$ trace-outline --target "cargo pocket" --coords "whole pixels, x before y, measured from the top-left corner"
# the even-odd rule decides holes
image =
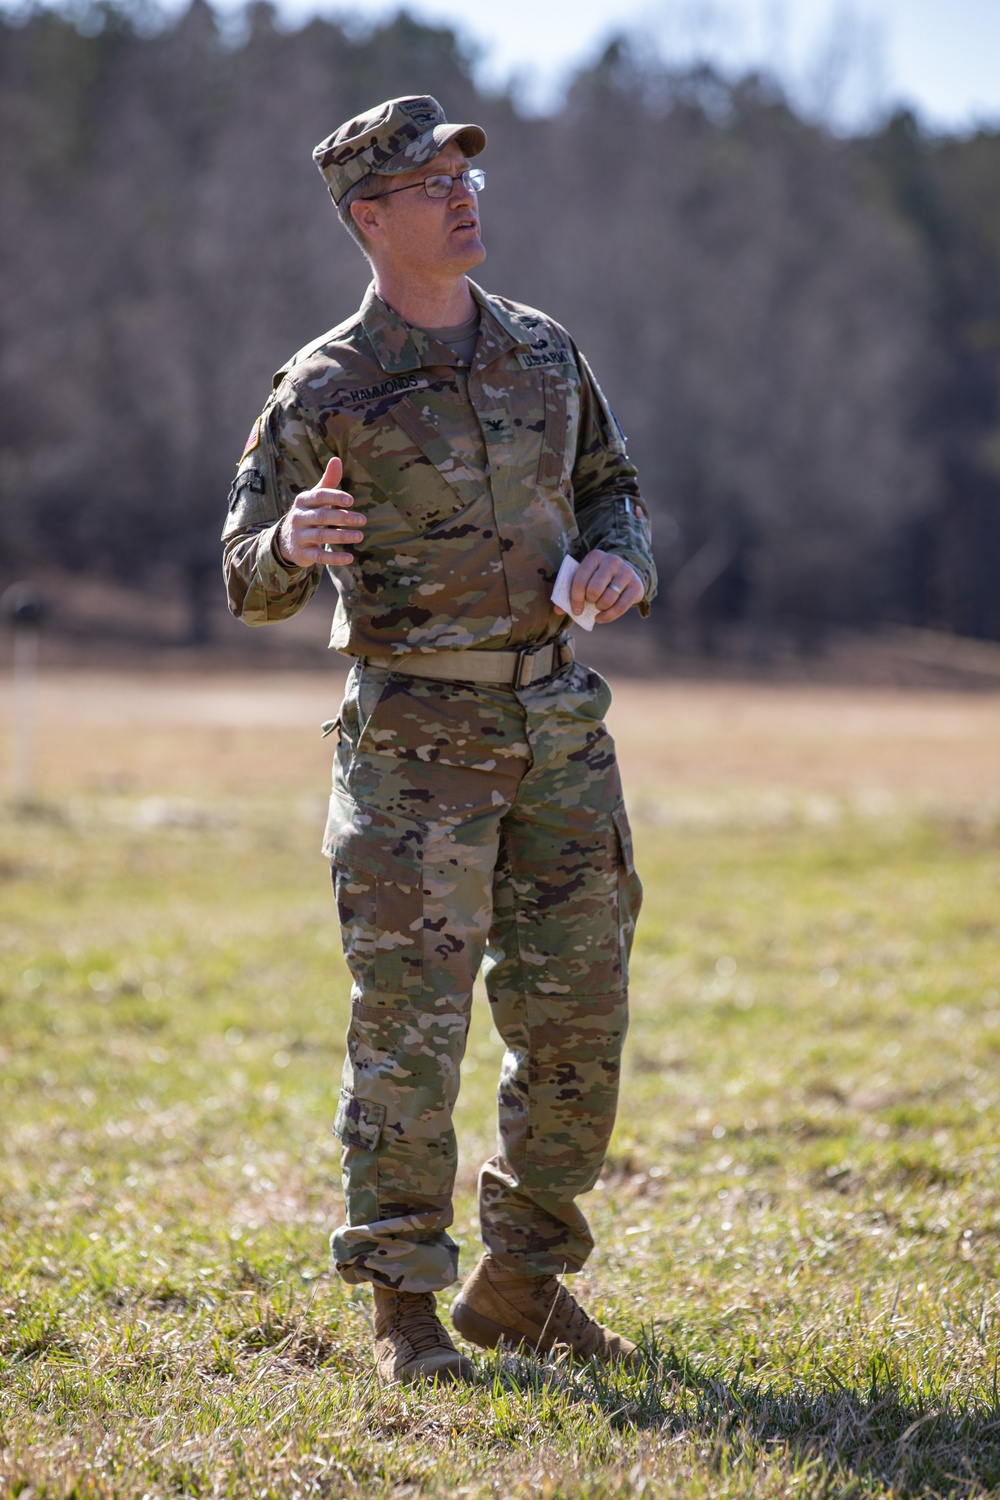
[[[423,978],[424,905],[423,876],[424,831],[421,825],[399,815],[354,801],[335,789],[331,795],[324,850],[331,864],[346,958],[355,982],[355,999],[366,1005],[394,1009],[419,996]]]
[[[621,959],[622,987],[627,988],[629,959],[638,915],[642,898],[642,887],[635,868],[631,830],[624,805],[620,804],[612,814],[618,849],[618,922]]]
[[[333,1127],[334,1133],[342,1143],[342,1168],[348,1224],[352,1226],[377,1222],[380,1216],[378,1202],[378,1148],[385,1121],[386,1106],[359,1098],[347,1090],[342,1089]]]
[[[339,1103],[334,1122],[333,1131],[343,1144],[360,1151],[374,1154],[377,1150],[386,1115],[385,1105],[359,1098],[347,1090],[341,1090]]]

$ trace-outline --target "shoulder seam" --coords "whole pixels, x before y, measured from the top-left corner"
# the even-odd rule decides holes
[[[515,317],[520,318],[523,314],[538,319],[561,334],[569,345],[573,343],[568,332],[555,318],[541,310],[495,293],[484,293],[488,299],[499,304]]]
[[[287,380],[297,390],[297,382],[291,378],[291,372],[308,359],[320,353],[328,346],[342,341],[345,336],[353,330],[363,326],[363,321],[359,312],[326,332],[299,349],[277,370],[273,379],[273,388],[277,389],[282,380]]]

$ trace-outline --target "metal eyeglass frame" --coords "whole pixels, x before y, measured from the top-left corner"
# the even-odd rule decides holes
[[[458,177],[446,174],[434,174],[418,182],[367,197],[362,201],[374,201],[404,191],[423,188],[428,198],[442,200],[450,197],[456,181],[460,181],[466,189],[477,194],[485,188],[485,173],[483,169],[466,169]],[[449,184],[444,192],[430,191],[430,183],[445,183]]]

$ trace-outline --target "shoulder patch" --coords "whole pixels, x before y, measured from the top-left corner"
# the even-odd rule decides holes
[[[261,419],[259,416],[252,427],[242,454],[239,463],[242,464],[249,454],[255,450],[259,444],[261,427]]]
[[[229,492],[229,511],[233,510],[238,502],[240,495],[245,489],[257,494],[263,494],[265,490],[265,479],[261,470],[251,467],[239,469]]]

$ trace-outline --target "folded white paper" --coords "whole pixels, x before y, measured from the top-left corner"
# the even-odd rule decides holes
[[[573,579],[579,565],[573,557],[567,555],[563,560],[555,580],[551,597],[553,603],[564,610],[581,628],[589,632],[593,630],[598,611],[595,604],[588,601],[580,614],[574,614],[570,602],[570,590]]]

